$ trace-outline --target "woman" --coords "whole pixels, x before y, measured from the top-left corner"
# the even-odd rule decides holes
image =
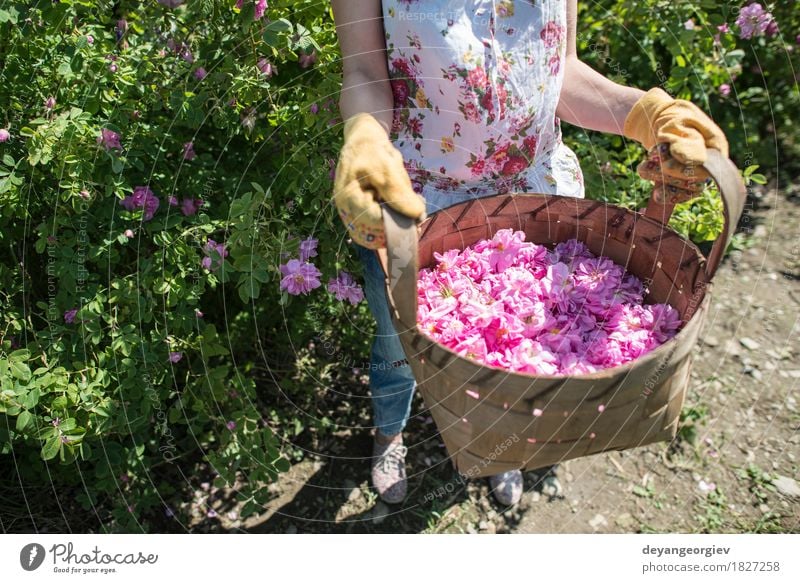
[[[685,100],[675,100],[658,87],[647,92],[613,83],[579,60],[576,53],[577,0],[332,0],[343,61],[343,85],[339,104],[344,122],[344,139],[334,184],[334,201],[364,263],[367,300],[378,325],[371,356],[370,384],[376,425],[372,470],[373,484],[385,502],[399,503],[406,495],[405,453],[402,436],[416,384],[390,320],[381,268],[372,250],[385,246],[379,200],[414,220],[468,199],[505,192],[536,192],[583,198],[582,173],[574,153],[561,142],[559,119],[589,129],[624,135],[649,149],[658,143],[667,143],[670,162],[662,164],[657,177],[674,199],[683,200],[698,192],[707,176],[702,167],[708,146],[719,149],[727,156],[729,147],[721,130],[698,108]],[[523,491],[522,472],[512,471],[490,478],[495,498],[502,504],[516,504]]]

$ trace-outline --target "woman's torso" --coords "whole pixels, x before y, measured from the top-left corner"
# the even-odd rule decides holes
[[[470,198],[501,192],[539,192],[583,197],[582,175],[575,155],[562,142],[556,111],[562,83],[566,50],[566,2],[557,0],[433,0],[383,0],[383,14],[390,76],[396,111],[390,138],[402,153],[416,190],[440,207]]]

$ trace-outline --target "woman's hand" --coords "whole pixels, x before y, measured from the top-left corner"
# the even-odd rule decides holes
[[[634,105],[626,118],[623,130],[624,135],[641,143],[650,151],[649,157],[639,167],[639,175],[663,185],[674,193],[676,189],[689,192],[689,199],[703,188],[703,184],[709,175],[702,166],[707,158],[707,148],[719,149],[726,158],[729,154],[728,142],[722,130],[699,108],[689,101],[673,98],[660,88],[653,88],[642,96]],[[658,144],[667,144],[660,149],[653,149]]]
[[[355,242],[370,249],[385,247],[385,240],[380,202],[384,202],[400,213],[414,219],[423,219],[425,214],[425,204],[423,198],[414,192],[400,153],[390,141],[384,129],[370,113],[359,113],[345,122],[344,141],[336,171],[333,199],[342,220]]]
[[[337,167],[333,198],[342,219],[354,241],[365,247],[373,249],[385,246],[380,200],[403,214],[417,219],[424,216],[425,205],[423,199],[414,192],[400,153],[389,140],[389,129],[393,121],[394,105],[389,79],[381,0],[331,0],[343,64],[343,82],[339,102],[340,111],[345,122],[344,141]]]

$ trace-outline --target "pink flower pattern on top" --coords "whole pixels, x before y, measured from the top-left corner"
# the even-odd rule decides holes
[[[472,198],[506,192],[533,192],[584,197],[583,178],[576,156],[561,140],[560,122],[555,114],[563,81],[563,64],[566,53],[566,1],[492,0],[455,1],[383,0],[383,16],[391,87],[394,98],[394,117],[390,138],[402,154],[416,191],[439,205],[453,204],[461,198]]]

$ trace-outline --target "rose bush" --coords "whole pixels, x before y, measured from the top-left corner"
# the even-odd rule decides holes
[[[206,0],[158,2],[63,0],[59,2],[4,2],[0,13],[0,453],[25,484],[52,482],[58,497],[73,499],[98,518],[93,530],[146,531],[183,517],[195,475],[212,474],[218,487],[232,486],[247,515],[270,499],[266,485],[339,424],[364,423],[363,411],[349,404],[347,392],[367,393],[360,370],[368,356],[370,318],[358,282],[359,270],[330,201],[332,174],[341,135],[337,106],[341,69],[329,3],[312,0]],[[730,136],[732,155],[754,180],[763,180],[753,167],[777,169],[776,151],[789,158],[797,152],[798,93],[790,65],[800,18],[789,4],[746,9],[729,3],[606,0],[581,6],[579,50],[585,60],[613,78],[645,88],[657,84],[710,110]],[[629,206],[642,206],[649,188],[633,171],[644,152],[620,138],[568,129],[567,139],[581,157],[589,196]],[[719,202],[710,194],[679,209],[672,223],[697,241],[712,237],[719,230]]]
[[[332,366],[313,362],[308,347],[311,336],[347,313],[333,292],[320,291],[312,311],[279,290],[283,257],[298,253],[301,238],[314,234],[321,246],[317,262],[325,281],[337,278],[348,256],[328,201],[337,130],[336,93],[340,82],[333,29],[325,2],[272,2],[270,20],[260,14],[267,2],[10,2],[0,8],[3,129],[0,173],[0,449],[27,483],[55,482],[57,492],[73,492],[85,509],[96,507],[107,528],[135,531],[167,516],[178,517],[181,483],[197,464],[209,465],[221,486],[247,474],[247,485],[237,492],[250,512],[270,497],[265,487],[300,451],[284,439],[307,429],[333,427],[325,412],[315,413],[315,401],[337,373]],[[360,335],[343,325],[340,340],[358,348]]]

